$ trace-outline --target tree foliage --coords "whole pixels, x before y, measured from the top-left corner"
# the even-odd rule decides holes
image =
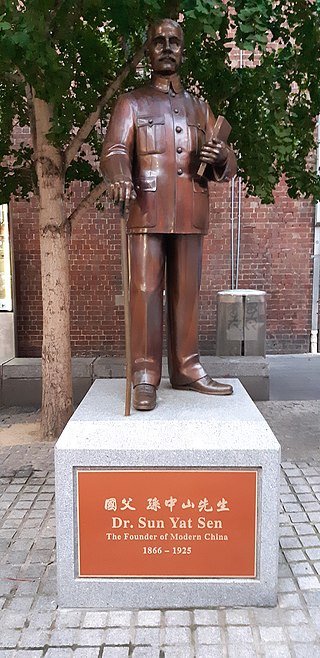
[[[257,195],[266,202],[272,201],[272,191],[282,175],[286,175],[290,195],[294,197],[300,194],[320,197],[319,179],[308,158],[315,146],[315,118],[320,109],[320,3],[307,0],[183,0],[172,2],[163,0],[77,0],[0,0],[0,151],[1,171],[0,202],[8,201],[10,194],[26,196],[29,191],[38,191],[34,166],[35,142],[27,139],[25,144],[12,146],[12,129],[15,123],[32,128],[32,104],[27,94],[28,88],[52,107],[52,120],[49,139],[65,154],[74,136],[125,65],[144,41],[148,23],[159,17],[183,15],[186,46],[186,57],[182,74],[187,86],[207,97],[215,113],[224,113],[233,126],[231,138],[240,155],[240,172],[247,184],[248,193]],[[94,186],[101,180],[96,165],[102,141],[101,125],[96,123],[86,139],[94,158],[92,165],[88,163],[86,150],[80,144],[73,160],[66,168],[66,186],[74,179],[87,180]],[[139,84],[139,78],[132,73],[124,81],[123,89]],[[241,57],[233,45],[245,52],[244,67],[235,65],[235,59]],[[107,122],[108,104],[101,112],[102,126]]]

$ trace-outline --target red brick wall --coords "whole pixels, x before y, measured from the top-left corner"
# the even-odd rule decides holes
[[[308,352],[311,311],[311,291],[313,228],[313,207],[310,201],[292,201],[287,197],[284,182],[276,189],[276,205],[266,206],[252,198],[242,198],[241,237],[239,287],[261,289],[267,291],[267,343],[269,352]],[[122,355],[124,351],[123,308],[115,305],[115,296],[121,294],[120,244],[118,211],[110,210],[104,214],[92,209],[74,228],[70,248],[71,286],[71,341],[74,355]],[[41,301],[39,247],[36,203],[12,202],[11,207],[11,218],[13,226],[14,254],[16,277],[18,356],[33,356],[41,354]],[[231,222],[230,185],[213,185],[211,189],[211,225],[209,235],[205,237],[200,322],[200,345],[202,353],[214,354],[215,344],[216,291],[231,287]],[[75,202],[83,193],[83,187],[79,184],[75,189]]]

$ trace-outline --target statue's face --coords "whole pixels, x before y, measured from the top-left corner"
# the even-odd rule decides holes
[[[148,52],[153,70],[160,75],[170,75],[176,72],[180,65],[182,60],[183,46],[183,38],[181,29],[169,23],[162,23],[156,26],[152,29],[148,47]]]

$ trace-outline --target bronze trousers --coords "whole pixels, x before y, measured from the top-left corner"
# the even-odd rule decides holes
[[[163,293],[166,271],[166,291],[168,338],[168,366],[171,385],[179,385],[198,380],[206,374],[199,361],[198,344],[198,320],[202,254],[202,236],[194,234],[133,234],[129,236],[131,280],[130,285],[131,336],[132,364],[132,378],[133,386],[142,383],[148,383],[158,387],[161,378],[163,330]]]

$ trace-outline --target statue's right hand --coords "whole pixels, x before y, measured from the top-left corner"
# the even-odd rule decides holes
[[[128,201],[136,198],[136,194],[131,180],[123,180],[117,181],[109,182],[107,186],[107,194],[109,199],[115,203],[123,202]]]

